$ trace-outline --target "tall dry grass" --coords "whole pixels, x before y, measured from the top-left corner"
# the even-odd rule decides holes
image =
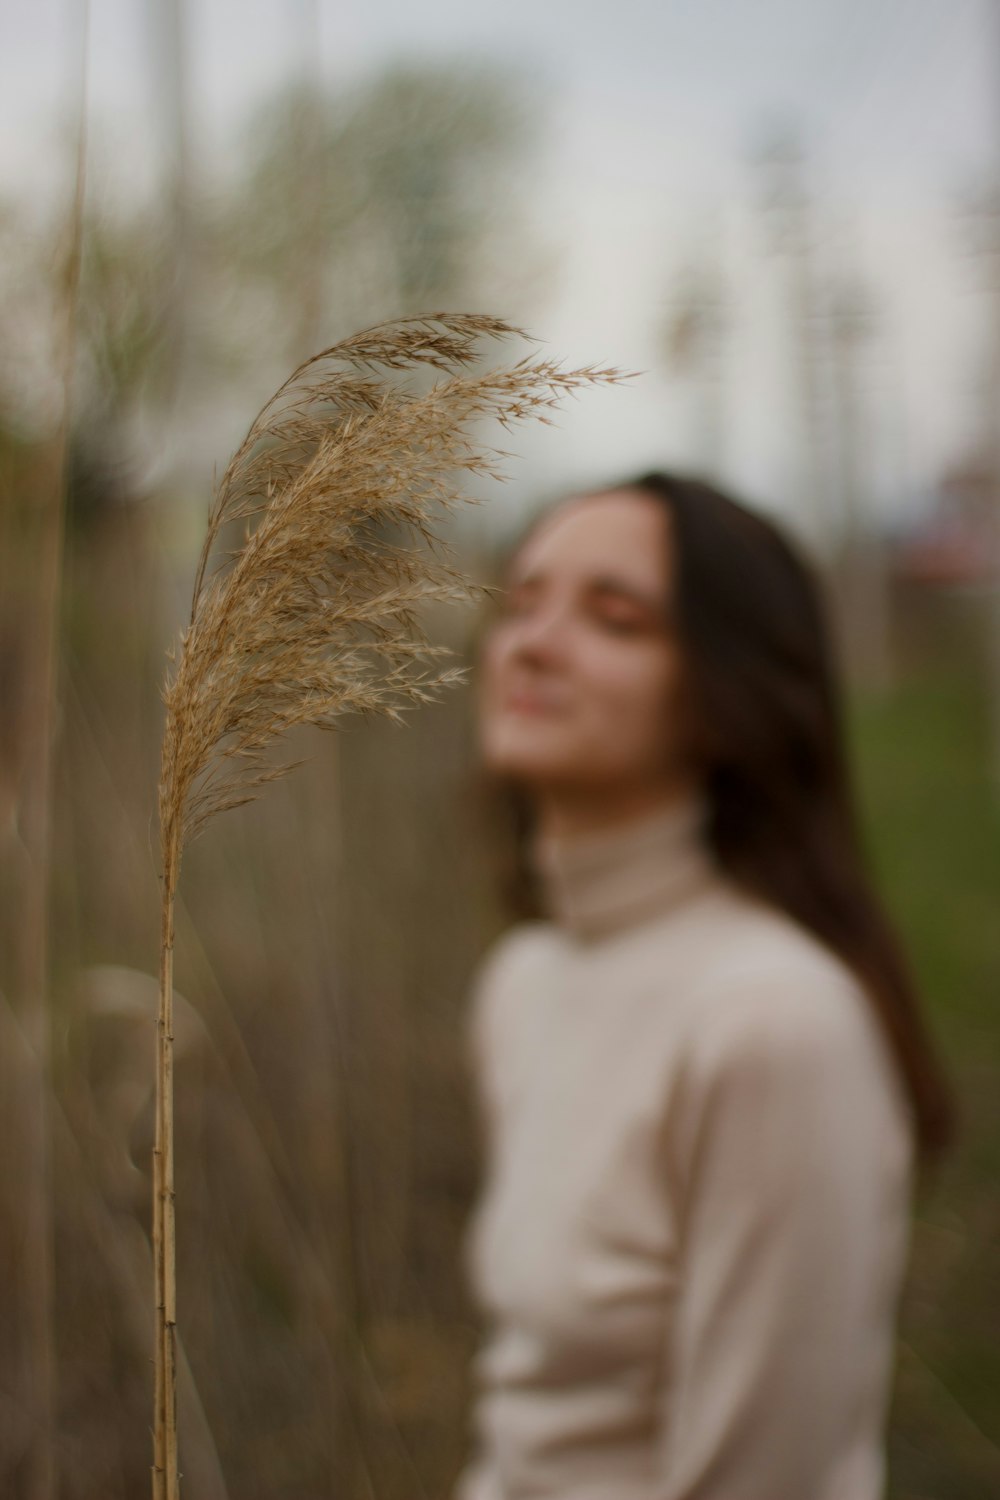
[[[458,1258],[477,1173],[475,1118],[462,1047],[468,977],[505,919],[495,887],[495,850],[477,816],[473,695],[453,690],[401,727],[381,716],[348,716],[334,736],[299,735],[309,763],[239,815],[221,819],[187,853],[177,910],[177,990],[192,1003],[196,1026],[176,1016],[178,1251],[182,1323],[178,1349],[182,1493],[203,1500],[300,1500],[442,1500],[467,1453],[468,1365],[479,1329]],[[178,602],[157,543],[160,513],[148,505],[115,506],[68,531],[53,837],[53,1208],[56,1236],[57,1470],[63,1500],[134,1500],[149,1475],[147,1378],[151,1345],[149,1214],[154,1079],[148,1058],[159,984],[147,968],[157,937],[157,889],[149,846],[151,781],[163,727],[157,680]],[[973,1500],[1000,1492],[994,1409],[997,1290],[988,1249],[995,1242],[997,1125],[994,902],[997,840],[982,812],[976,682],[959,691],[950,662],[978,663],[984,605],[965,596],[906,608],[900,656],[912,685],[879,719],[877,771],[869,802],[890,889],[909,916],[967,1097],[975,1138],[921,1220],[904,1319],[904,1357],[890,1431],[892,1500]],[[17,1077],[31,1066],[10,1028],[21,869],[12,817],[0,825],[0,1271],[0,1495],[26,1500],[25,1445],[30,1435],[22,1336],[24,1155]],[[7,706],[20,699],[20,656],[33,608],[36,548],[0,501],[0,674]],[[470,659],[475,612],[444,605],[430,628]],[[940,660],[945,692],[928,701],[921,675],[929,652]],[[461,552],[474,576],[500,582],[499,559]],[[10,478],[30,515],[43,473]],[[16,725],[0,715],[0,747]]]
[[[30,1500],[52,1500],[57,1488],[56,1451],[57,1360],[55,1342],[55,1265],[51,1130],[51,943],[54,780],[59,718],[58,683],[66,514],[86,182],[87,6],[77,22],[76,134],[70,178],[70,199],[56,254],[55,336],[62,411],[50,441],[37,494],[37,590],[32,609],[30,661],[23,706],[25,755],[20,768],[19,829],[24,866],[22,905],[16,931],[16,969],[21,1031],[27,1047],[20,1078],[30,1080],[22,1102],[26,1189],[24,1197],[24,1269],[25,1379],[31,1416],[26,1489]]]
[[[257,416],[219,483],[196,576],[191,618],[164,694],[166,706],[159,801],[162,872],[161,954],[154,1159],[154,1248],[156,1319],[153,1500],[177,1500],[177,1338],[174,1188],[173,1037],[173,963],[175,898],[183,850],[216,813],[243,805],[292,767],[270,756],[277,740],[300,725],[334,728],[344,713],[382,714],[397,720],[406,708],[429,702],[466,671],[436,664],[451,648],[429,642],[418,612],[425,606],[470,600],[482,592],[449,561],[450,550],[434,528],[440,517],[465,500],[471,476],[500,476],[500,452],[485,445],[476,427],[487,418],[509,427],[523,419],[540,418],[575,388],[623,378],[618,370],[589,367],[566,371],[549,359],[527,356],[496,368],[478,368],[485,341],[525,336],[502,320],[484,316],[441,314],[380,325],[343,341],[300,366]],[[236,526],[243,540],[227,548]]]

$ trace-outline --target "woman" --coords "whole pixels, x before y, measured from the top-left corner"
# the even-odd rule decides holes
[[[502,614],[487,638],[481,666],[480,739],[485,767],[512,797],[520,828],[522,920],[501,938],[484,960],[473,989],[470,1036],[489,1143],[486,1182],[468,1236],[470,1274],[490,1327],[475,1363],[474,1450],[454,1492],[462,1500],[876,1500],[884,1486],[882,1441],[916,1151],[933,1154],[948,1138],[949,1104],[900,954],[865,874],[848,783],[834,675],[815,581],[774,525],[702,482],[656,474],[562,503],[533,527],[512,558]]]

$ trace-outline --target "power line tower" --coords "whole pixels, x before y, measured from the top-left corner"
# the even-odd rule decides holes
[[[762,187],[761,206],[771,250],[782,261],[786,309],[791,342],[797,412],[796,459],[800,527],[821,563],[829,562],[832,543],[820,410],[820,373],[822,334],[816,263],[815,209],[807,184],[805,155],[796,132],[786,130],[773,134],[756,159]]]
[[[164,403],[168,410],[182,403],[191,366],[192,310],[192,283],[194,264],[194,217],[190,104],[190,70],[188,64],[188,16],[185,0],[153,0],[150,12],[150,40],[158,100],[163,195],[166,211],[163,232],[166,240],[165,271],[161,290],[163,334],[158,363]]]
[[[992,0],[990,18],[990,40],[995,72],[994,95],[996,107],[994,164],[985,188],[968,194],[967,205],[969,249],[980,256],[986,267],[984,281],[987,298],[988,351],[981,447],[987,483],[988,522],[985,529],[987,556],[984,560],[987,592],[986,646],[987,686],[990,721],[991,777],[994,803],[1000,807],[1000,0]]]
[[[677,279],[675,293],[668,308],[663,334],[664,353],[671,371],[690,381],[694,399],[692,426],[697,465],[707,475],[719,474],[726,449],[725,362],[727,337],[730,321],[730,301],[721,268],[708,251],[685,264]]]
[[[300,160],[298,166],[299,217],[302,231],[297,253],[298,265],[289,268],[297,278],[298,306],[292,332],[292,360],[298,361],[306,359],[330,340],[324,338],[326,265],[329,248],[327,236],[329,180],[329,118],[321,64],[322,25],[319,0],[298,0],[295,11],[299,47],[298,88]]]
[[[844,641],[848,660],[856,678],[875,690],[885,690],[891,675],[890,617],[883,546],[871,505],[871,478],[862,460],[869,445],[864,424],[863,365],[866,347],[871,340],[876,326],[874,301],[858,277],[842,271],[833,281],[829,302],[833,389],[836,416],[837,450],[838,535],[836,557]]]
[[[991,357],[990,361],[988,442],[990,458],[991,498],[990,556],[988,571],[989,604],[988,633],[989,693],[991,720],[992,778],[995,803],[1000,804],[1000,108],[998,108],[996,145],[997,159],[994,165],[994,181],[991,195],[990,240]],[[996,99],[1000,107],[1000,0],[992,0],[992,51],[996,71]]]
[[[995,95],[997,106],[995,164],[985,187],[968,195],[966,206],[970,250],[981,258],[985,268],[983,282],[987,299],[987,363],[980,445],[987,479],[988,507],[985,531],[987,555],[984,571],[987,590],[986,647],[987,687],[990,720],[991,774],[994,803],[1000,807],[1000,0],[994,0],[991,9],[992,34],[991,39],[996,71]]]
[[[988,255],[989,271],[988,293],[990,304],[990,346],[987,387],[987,416],[984,433],[990,493],[990,524],[987,534],[990,555],[986,574],[988,591],[987,642],[988,687],[991,729],[991,770],[995,801],[1000,804],[1000,188],[991,195],[993,200],[987,220],[989,239]]]

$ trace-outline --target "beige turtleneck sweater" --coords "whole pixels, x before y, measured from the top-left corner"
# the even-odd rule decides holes
[[[913,1138],[901,1086],[868,1002],[848,967],[788,917],[740,892],[716,866],[702,837],[703,802],[692,798],[597,835],[540,843],[535,850],[552,920],[518,924],[489,951],[473,986],[470,1035],[489,1148],[486,1181],[467,1238],[468,1273],[490,1326],[474,1363],[473,1448],[453,1500],[876,1500],[883,1490],[882,1431],[892,1370],[894,1323],[908,1240]]]

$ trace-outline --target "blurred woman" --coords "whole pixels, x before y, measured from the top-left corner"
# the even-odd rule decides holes
[[[470,1010],[472,1053],[487,1138],[487,1173],[468,1237],[469,1272],[489,1327],[475,1362],[474,1442],[455,1500],[870,1500],[883,1494],[883,1437],[915,1160],[944,1146],[950,1107],[903,960],[865,870],[845,759],[838,689],[815,577],[779,529],[707,484],[658,473],[559,503],[518,545],[480,662],[479,719],[482,762],[512,808],[519,921],[491,948],[476,977]]]

